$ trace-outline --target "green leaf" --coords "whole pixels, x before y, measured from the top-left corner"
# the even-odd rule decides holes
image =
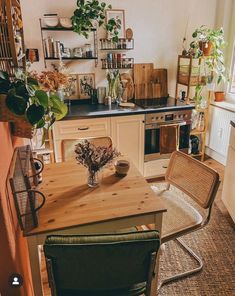
[[[32,77],[28,77],[27,82],[29,83],[27,84],[38,86],[39,84],[37,80],[38,79],[36,79]]]
[[[0,71],[0,79],[7,80],[9,81],[9,77],[8,73],[4,71]]]
[[[9,93],[6,99],[6,104],[9,110],[13,112],[14,114],[19,115],[24,115],[27,107],[27,101],[21,96],[14,94],[14,91],[13,91]]]
[[[197,36],[197,32],[195,31],[192,35],[193,38],[196,38]]]
[[[46,92],[42,90],[37,90],[35,93],[35,95],[38,99],[40,103],[43,107],[47,108],[49,103],[48,100],[48,96]]]
[[[37,129],[40,128],[44,127],[45,123],[45,121],[42,117],[41,121],[40,119],[36,126]]]
[[[39,105],[38,107],[36,104],[33,104],[27,109],[26,114],[27,118],[29,122],[33,125],[37,123],[43,118],[44,114],[44,107]]]

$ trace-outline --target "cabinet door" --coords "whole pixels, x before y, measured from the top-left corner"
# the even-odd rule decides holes
[[[111,136],[114,144],[120,152],[130,158],[130,159],[139,170],[142,174],[143,172],[144,150],[144,115],[132,115],[130,116],[120,116],[111,118]]]
[[[226,157],[228,148],[229,141],[230,127],[230,120],[235,119],[235,115],[234,113],[217,107],[211,106],[211,113],[210,128],[210,132],[208,140],[208,145],[211,149],[225,157]]]
[[[227,166],[226,164],[225,173],[223,187],[222,195],[222,199],[224,203],[234,222],[235,222],[235,181],[234,183],[235,177],[235,169],[234,171],[235,165],[235,148],[231,146],[229,146],[228,151]]]
[[[54,146],[55,152],[56,162],[61,161],[61,140],[66,139],[75,139],[91,137],[110,136],[110,117],[104,118],[83,119],[73,120],[64,120],[55,122],[53,129]]]

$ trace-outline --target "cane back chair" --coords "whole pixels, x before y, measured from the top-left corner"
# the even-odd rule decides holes
[[[62,161],[66,161],[70,160],[75,159],[75,154],[74,149],[75,151],[75,145],[82,142],[82,141],[87,140],[95,146],[99,146],[112,147],[112,140],[110,137],[106,136],[104,137],[93,137],[77,139],[65,139],[61,141],[61,147]]]
[[[171,240],[175,240],[180,246],[185,251],[198,262],[199,266],[197,268],[172,276],[161,281],[158,287],[159,290],[161,286],[174,280],[180,279],[198,272],[202,269],[203,263],[201,259],[184,243],[180,237],[206,226],[210,220],[212,207],[220,182],[218,173],[214,170],[201,162],[184,153],[177,151],[172,153],[167,171],[165,177],[167,184],[167,188],[163,190],[155,190],[165,203],[167,210],[163,217],[163,227],[161,240],[163,244],[168,242]],[[148,225],[148,228],[152,229],[152,225]]]

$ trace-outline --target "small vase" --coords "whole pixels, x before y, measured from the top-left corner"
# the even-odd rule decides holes
[[[94,187],[98,186],[99,183],[98,178],[98,171],[94,171],[88,170],[88,175],[87,182],[88,186],[93,188]]]

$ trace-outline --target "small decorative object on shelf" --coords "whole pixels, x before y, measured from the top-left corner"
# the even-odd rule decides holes
[[[190,140],[191,154],[196,155],[200,154],[199,153],[199,147],[200,141],[198,137],[194,135],[190,135]]]
[[[112,162],[114,158],[115,158],[121,154],[115,149],[114,149],[110,146],[111,147],[101,146],[96,146],[91,143],[87,140],[82,141],[84,142],[78,143],[75,147],[76,159],[77,161],[88,169],[88,186],[91,187],[96,187],[98,184],[98,172],[106,165]]]
[[[129,41],[130,40],[133,38],[133,32],[131,28],[127,28],[126,31],[126,37]]]
[[[205,121],[204,114],[203,112],[199,112],[199,115],[196,129],[201,132],[203,132],[205,129]]]

